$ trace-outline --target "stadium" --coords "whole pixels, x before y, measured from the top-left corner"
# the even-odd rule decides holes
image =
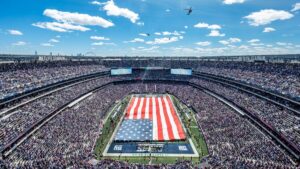
[[[1,93],[1,145],[1,168],[170,168],[296,168],[299,164],[300,145],[299,134],[299,55],[213,57],[205,58],[119,57],[89,57],[65,57],[61,60],[52,60],[51,56],[2,56],[1,73],[2,84]]]
[[[0,169],[253,169],[296,169],[300,168],[300,1],[290,0],[58,0],[1,0],[0,9]]]

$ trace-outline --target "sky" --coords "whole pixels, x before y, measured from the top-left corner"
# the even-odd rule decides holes
[[[0,11],[0,54],[34,54],[36,50],[38,54],[48,54],[73,55],[82,54],[88,56],[94,55],[101,56],[209,56],[234,55],[281,54],[300,54],[300,0],[294,0],[100,0],[96,1],[92,0],[1,0]],[[192,8],[192,13],[187,16],[187,8]]]

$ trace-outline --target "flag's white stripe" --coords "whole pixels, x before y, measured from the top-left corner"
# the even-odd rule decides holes
[[[170,107],[166,98],[167,97],[163,97],[164,103],[166,106],[167,113],[169,118],[170,123],[171,123],[173,135],[174,135],[174,139],[180,139],[180,138],[177,127],[175,123],[173,115],[172,115]]]
[[[134,112],[135,108],[137,105],[138,99],[140,98],[135,98],[135,100],[133,104],[133,105],[130,110],[130,114],[129,119],[133,119]]]
[[[158,130],[157,132],[158,128],[157,125],[157,121],[156,106],[155,99],[156,98],[152,97],[152,106],[153,112],[152,110],[153,116],[153,129],[152,134],[153,140],[158,140]]]
[[[159,113],[161,118],[163,133],[164,140],[169,140],[168,128],[164,114],[164,112],[162,102],[161,97],[158,98],[159,106],[159,111],[160,109]]]
[[[142,109],[144,101],[144,98],[141,98],[140,102],[137,113],[137,119],[141,119]]]
[[[145,115],[145,119],[149,119],[149,97],[147,97],[146,100],[146,106]]]

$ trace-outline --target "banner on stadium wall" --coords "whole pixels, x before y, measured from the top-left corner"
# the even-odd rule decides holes
[[[178,75],[192,75],[192,69],[171,69],[171,74]]]
[[[132,68],[120,68],[116,69],[111,69],[111,75],[125,75],[132,74]]]

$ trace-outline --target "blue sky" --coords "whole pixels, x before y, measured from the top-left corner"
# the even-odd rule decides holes
[[[300,53],[300,1],[292,0],[179,0],[103,0],[96,1],[81,0],[2,0],[0,8],[0,53],[21,54],[32,54],[36,51],[40,54],[59,53],[63,55],[75,55],[79,53],[92,55],[107,56],[125,55],[130,56],[142,55],[147,56],[200,56],[221,55],[266,54]],[[193,7],[192,15],[186,15],[184,8]]]

